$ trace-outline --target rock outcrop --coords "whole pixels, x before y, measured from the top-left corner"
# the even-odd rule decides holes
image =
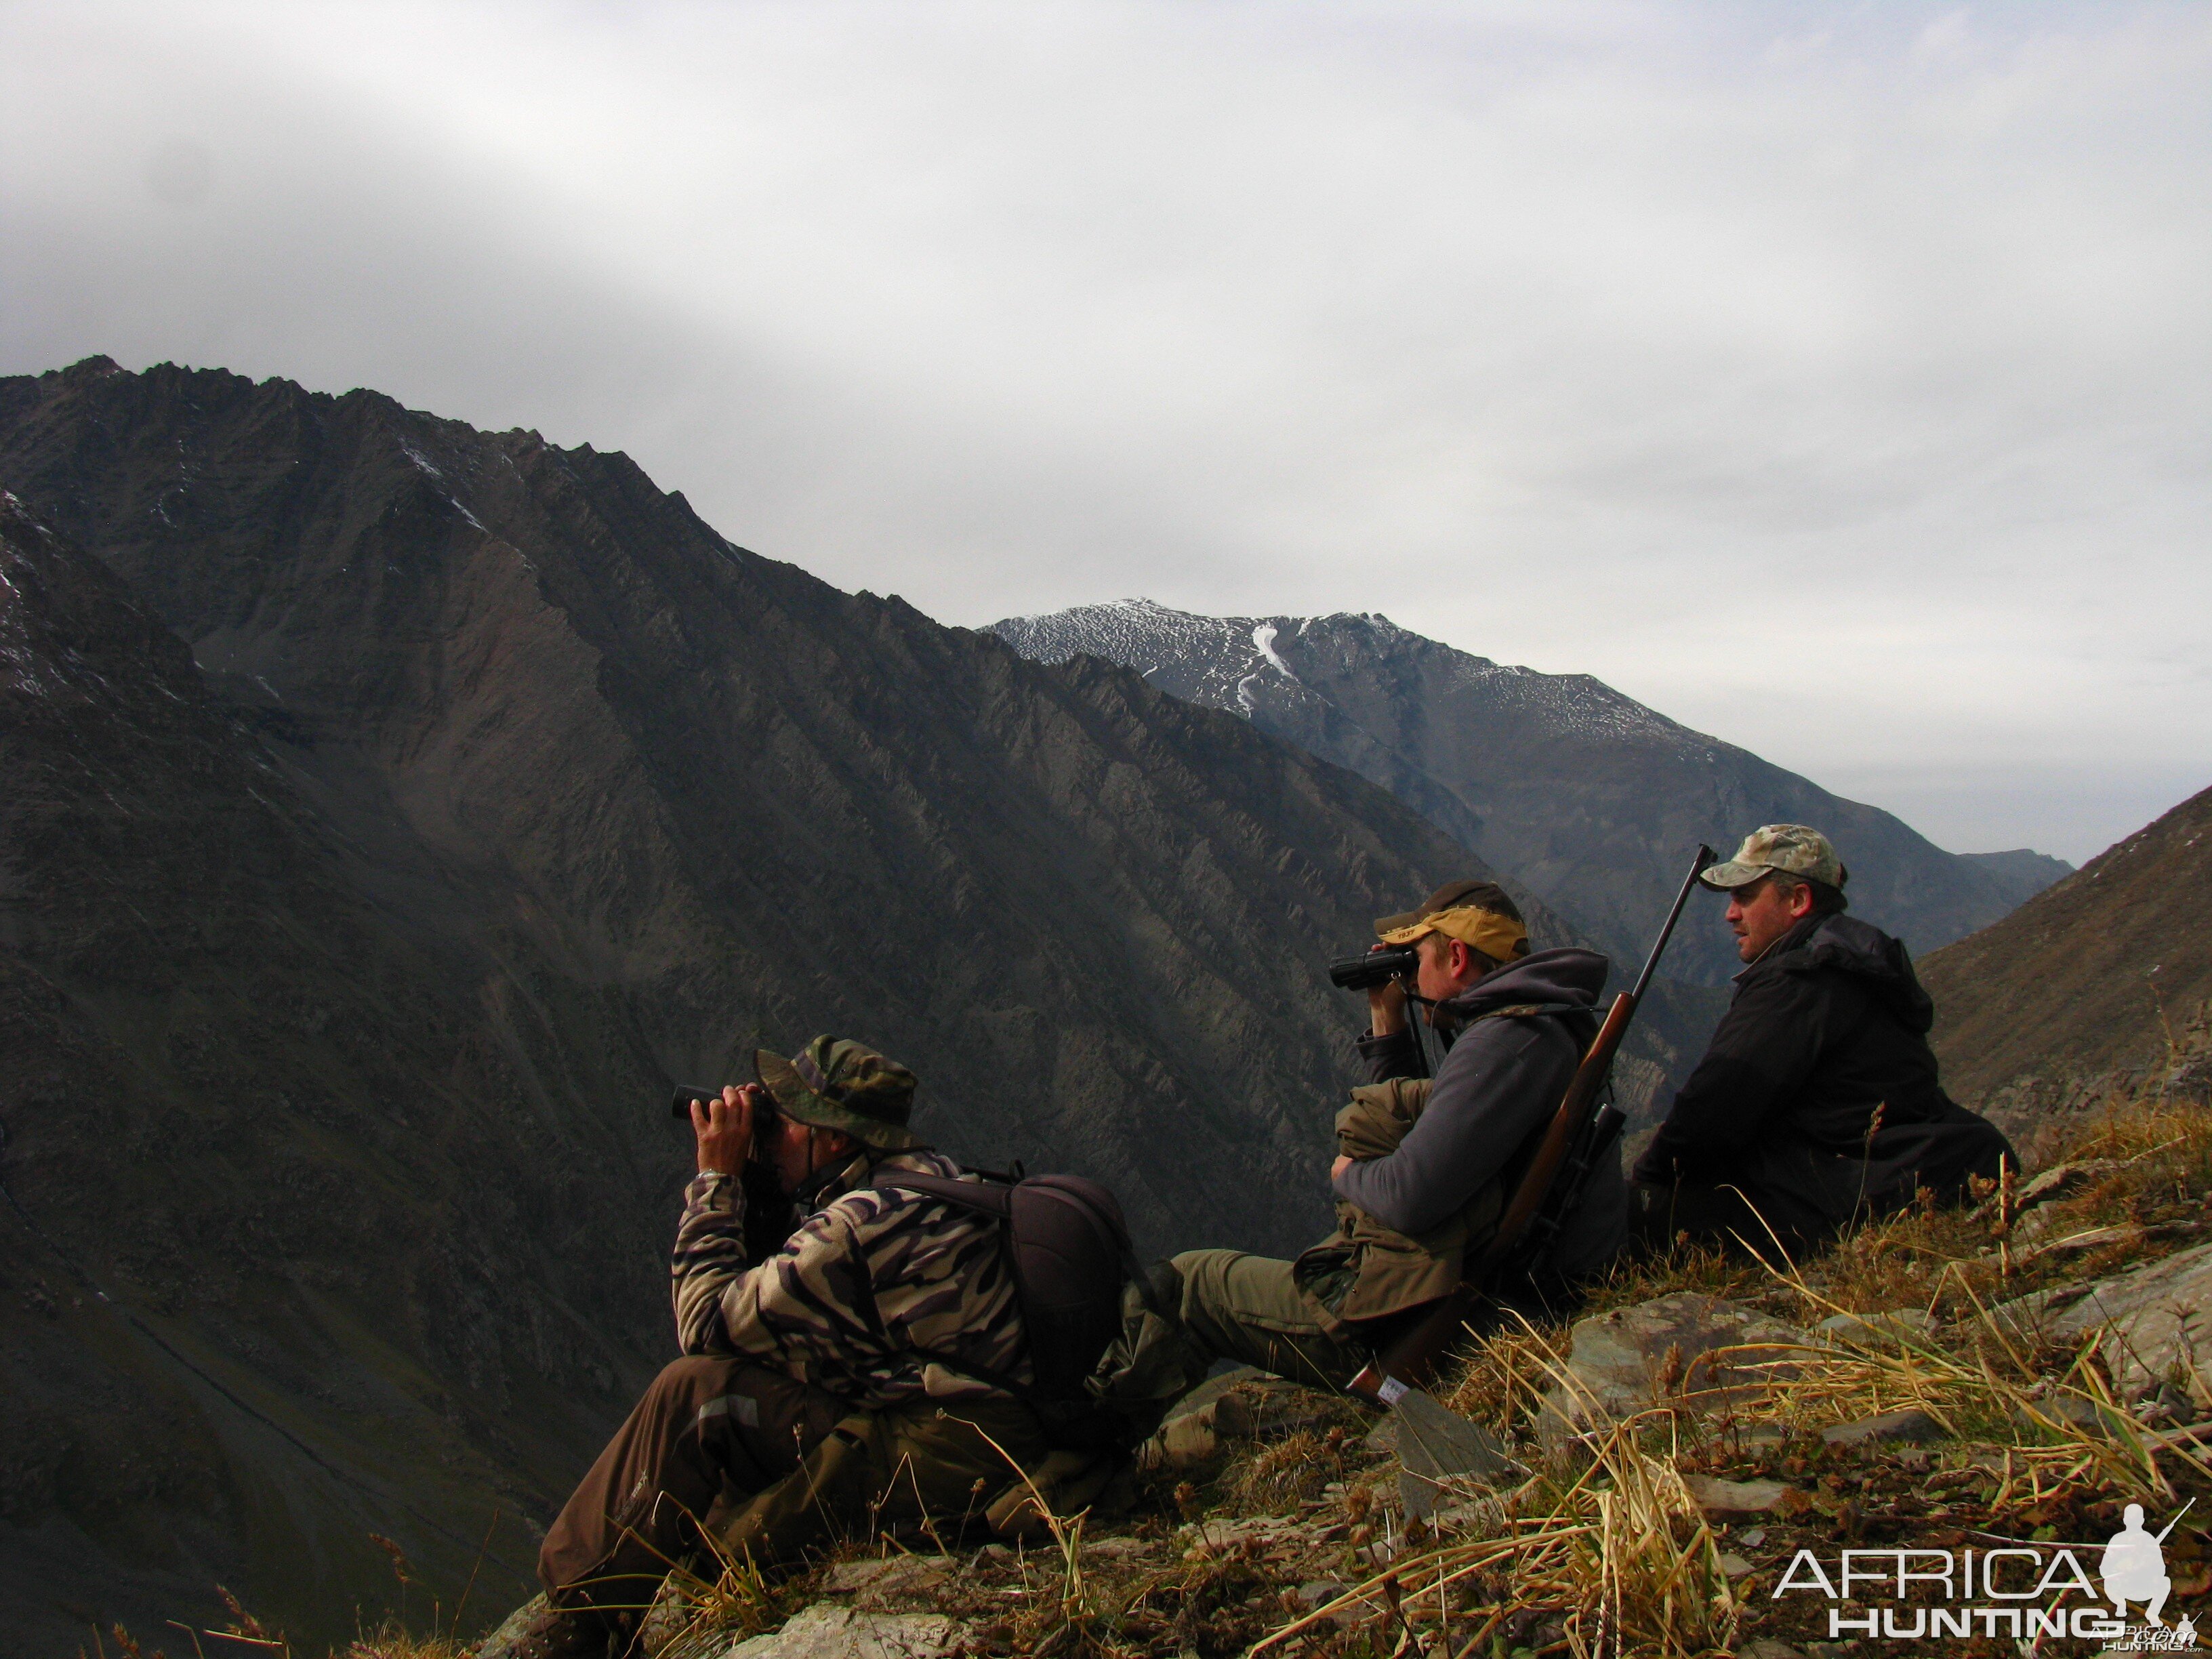
[[[1802,1358],[1814,1340],[1783,1321],[1720,1298],[1682,1291],[1585,1318],[1574,1324],[1565,1374],[1549,1393],[1538,1427],[1547,1447],[1561,1448],[1578,1435],[1662,1408],[1706,1417],[1723,1412]]]

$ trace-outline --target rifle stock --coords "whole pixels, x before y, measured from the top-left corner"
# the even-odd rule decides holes
[[[1613,1061],[1698,876],[1714,860],[1713,850],[1702,845],[1632,991],[1618,993],[1547,1127],[1490,1243],[1477,1260],[1467,1265],[1460,1284],[1358,1375],[1346,1391],[1371,1403],[1391,1406],[1410,1388],[1425,1385],[1501,1273],[1511,1264],[1550,1198],[1560,1173],[1589,1124],[1608,1082]]]

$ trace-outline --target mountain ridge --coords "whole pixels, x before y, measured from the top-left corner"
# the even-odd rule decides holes
[[[388,398],[162,365],[138,374],[94,362],[0,381],[0,485],[22,501],[15,538],[59,575],[0,594],[42,677],[100,629],[43,608],[64,587],[144,646],[100,672],[133,693],[112,719],[9,685],[0,744],[10,776],[40,781],[0,800],[0,971],[11,988],[0,1096],[9,1190],[74,1261],[254,1409],[374,1489],[413,1492],[448,1537],[338,1478],[110,1323],[58,1262],[7,1260],[0,1514],[5,1620],[73,1644],[82,1611],[140,1622],[204,1612],[216,1578],[313,1638],[331,1609],[390,1588],[367,1533],[394,1535],[449,1606],[494,1504],[506,1516],[492,1555],[512,1563],[653,1369],[669,1356],[665,1257],[688,1148],[656,1105],[671,1078],[743,1077],[750,1050],[847,1028],[915,1065],[920,1129],[956,1155],[1059,1167],[1108,1179],[1152,1248],[1206,1242],[1285,1252],[1325,1233],[1328,1116],[1356,1069],[1359,1000],[1328,985],[1324,964],[1436,882],[1479,862],[1358,775],[1095,659],[1052,668],[887,598],[847,593],[732,544],[624,457],[412,413]],[[167,1428],[153,1477],[111,1433],[118,1389]],[[1668,1056],[1647,1052],[1624,1079],[1650,1092]],[[161,721],[189,703],[191,732],[171,743]],[[1565,925],[1531,900],[1540,937]]]
[[[1948,1091],[2021,1135],[2052,1133],[2118,1093],[2155,1100],[2170,1092],[2203,1101],[2212,1092],[2212,1068],[2203,1054],[2212,1013],[2212,788],[2187,799],[1989,928],[1931,954],[1917,965],[1938,1012],[1933,1036]]]
[[[1370,777],[1624,956],[1638,951],[1699,840],[1725,850],[1762,822],[1807,821],[1831,834],[1854,871],[1854,908],[1921,951],[1995,921],[2064,865],[2039,854],[1956,856],[1935,847],[1892,815],[1836,795],[1744,750],[1692,729],[1583,674],[1553,675],[1493,662],[1411,632],[1374,612],[1313,617],[1206,617],[1139,599],[996,622],[991,629],[1041,661],[1090,653],[1137,667],[1162,689],[1230,712]],[[1707,987],[1724,985],[1740,965],[1717,919],[1692,919],[1668,960],[1669,974]]]

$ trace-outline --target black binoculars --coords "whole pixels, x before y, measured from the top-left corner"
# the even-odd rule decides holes
[[[1377,988],[1394,979],[1413,976],[1418,970],[1419,953],[1413,945],[1406,945],[1373,951],[1331,962],[1328,973],[1334,985],[1353,991]]]
[[[675,1118],[688,1124],[691,1121],[691,1104],[696,1101],[703,1103],[720,1099],[722,1093],[721,1086],[678,1085],[673,1093],[672,1112]],[[776,1116],[772,1097],[757,1101],[753,1115],[754,1136],[757,1142],[763,1138]]]

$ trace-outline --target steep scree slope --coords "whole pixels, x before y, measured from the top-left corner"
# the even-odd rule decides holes
[[[1752,826],[1776,821],[1809,822],[1831,834],[1851,867],[1854,908],[1923,951],[1994,921],[2069,867],[2032,853],[1964,858],[1938,849],[1889,813],[1838,797],[1747,751],[1689,730],[1586,676],[1543,674],[1469,655],[1369,615],[1263,618],[1197,617],[1136,599],[1000,622],[992,628],[1026,655],[1052,663],[1086,653],[1140,669],[1153,686],[1209,706],[1241,712],[1263,729],[1368,775],[1624,956],[1640,951],[1671,897],[1688,854],[1700,840],[1729,849]],[[1720,986],[1741,967],[1715,906],[1693,913],[1668,962],[1670,974],[1693,982]]]
[[[488,965],[404,936],[348,877],[356,853],[264,748],[210,696],[185,644],[131,599],[116,577],[0,495],[0,1171],[14,1203],[0,1230],[0,1654],[73,1653],[90,1622],[213,1617],[216,1582],[289,1620],[391,1583],[368,1533],[402,1536],[451,1601],[475,1538],[502,1507],[487,1589],[517,1584],[532,1547],[517,1515],[541,1512],[584,1443],[650,1372],[648,1307],[669,1182],[617,1123],[600,1124],[580,1103],[629,1087],[647,1059],[617,1029],[602,1050],[574,1045],[556,1088],[525,1073],[526,1052],[468,994]],[[566,994],[571,1018],[601,1013],[584,990]]]
[[[7,1583],[0,1623],[159,1607],[215,1577],[301,1621],[368,1589],[366,1526],[399,1536],[449,1607],[495,1501],[508,1514],[494,1555],[527,1562],[515,1516],[538,1520],[668,1348],[662,1258],[687,1149],[655,1106],[667,1079],[743,1076],[750,1049],[841,1027],[911,1060],[925,1080],[919,1124],[953,1152],[1084,1170],[1115,1183],[1146,1243],[1296,1248],[1323,1230],[1328,1114],[1351,1074],[1352,1000],[1327,986],[1322,962],[1468,858],[1462,848],[1365,781],[1095,659],[1056,667],[731,546],[623,456],[474,431],[375,396],[98,361],[0,383],[0,479],[40,522],[11,521],[10,648],[7,799],[0,819],[0,969],[9,976],[0,1091],[6,1177],[36,1224],[251,1412],[104,1310],[25,1232],[10,1237],[0,1556],[35,1563]]]
[[[2208,1001],[2212,1000],[2212,788],[2188,799],[1991,927],[1921,960],[1917,967],[1938,1007],[1935,1038],[1948,1089],[1962,1102],[1994,1115],[2014,1132],[2031,1132],[2056,1115],[2098,1103],[2115,1085],[2166,1082],[2203,1097],[2212,1082],[2204,1051]]]

